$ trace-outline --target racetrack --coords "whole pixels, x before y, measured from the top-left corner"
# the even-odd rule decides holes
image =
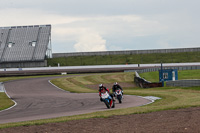
[[[99,111],[108,110],[104,104],[104,103],[100,102],[99,99],[98,93],[70,93],[66,91],[61,90],[55,87],[48,82],[48,80],[59,77],[44,77],[46,78],[41,78],[25,79],[12,81],[4,83],[4,85],[8,95],[15,101],[16,101],[17,105],[12,108],[8,110],[2,111],[0,113],[0,123],[18,122],[23,121],[34,120],[59,117],[66,116],[75,115],[87,113]],[[135,96],[125,95],[124,98],[123,104],[116,104],[115,109],[131,107],[138,106],[148,103],[152,101],[139,97]]]

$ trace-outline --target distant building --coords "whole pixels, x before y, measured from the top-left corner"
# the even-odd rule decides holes
[[[4,27],[0,27],[0,68],[13,68],[34,67],[38,67],[47,66],[47,61],[44,59],[52,57],[51,46],[51,25],[32,25],[30,26],[20,26]]]

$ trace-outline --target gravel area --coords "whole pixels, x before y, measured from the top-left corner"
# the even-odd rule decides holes
[[[60,123],[51,123],[42,125],[28,126],[16,127],[4,129],[0,129],[0,133],[56,133],[77,133],[81,132],[90,133],[103,133],[101,132],[111,133],[115,132],[116,133],[128,133],[132,132],[139,133],[175,133],[179,132],[184,133],[182,132],[189,133],[196,133],[200,132],[200,128],[199,124],[200,118],[200,107],[195,107],[191,108],[174,110],[162,111],[144,114],[137,114],[121,116],[114,116],[107,118],[96,118],[81,120],[77,120]]]

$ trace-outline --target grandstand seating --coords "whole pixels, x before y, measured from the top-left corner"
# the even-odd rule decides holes
[[[41,61],[45,59],[46,52],[48,48],[49,40],[51,33],[51,25],[34,25],[30,26],[20,26],[4,27],[0,27],[0,62],[15,62],[34,61]]]

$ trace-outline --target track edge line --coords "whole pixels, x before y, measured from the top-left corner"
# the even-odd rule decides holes
[[[9,110],[15,107],[16,105],[17,107],[17,102],[12,99],[8,94],[4,86],[3,81],[1,84],[5,93],[8,97],[10,99],[15,103],[14,105],[6,109],[0,111],[1,112]]]

